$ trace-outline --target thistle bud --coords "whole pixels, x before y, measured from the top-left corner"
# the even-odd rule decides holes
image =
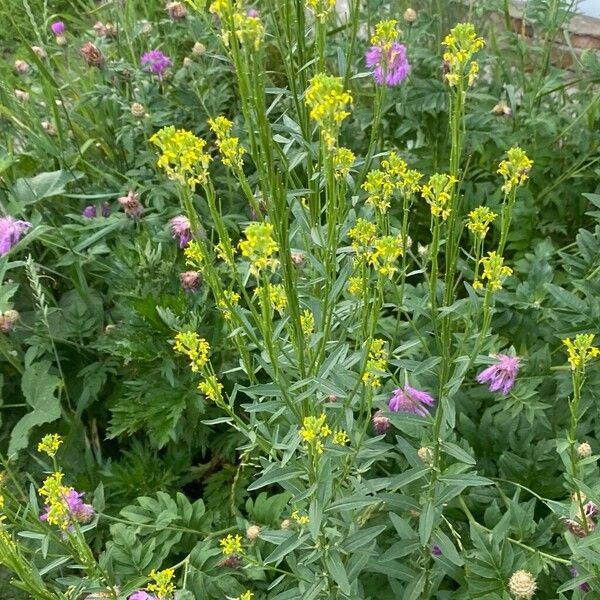
[[[6,333],[13,330],[19,318],[19,312],[11,309],[6,311],[0,315],[0,332]]]
[[[523,570],[518,570],[511,575],[509,582],[509,590],[516,598],[528,600],[532,598],[537,588],[536,578],[530,572]]]
[[[383,435],[389,430],[390,426],[390,422],[389,418],[384,416],[380,411],[376,411],[372,418],[372,421],[375,432],[379,435]]]
[[[280,527],[280,528],[286,530],[291,528],[292,524],[291,520],[289,519],[285,519],[281,522]]]
[[[496,115],[512,116],[512,110],[505,101],[499,101],[493,108],[491,112]]]
[[[197,272],[193,271],[188,271],[180,274],[180,284],[182,289],[186,291],[196,291],[199,287],[202,280],[201,274]]]
[[[404,13],[403,18],[406,23],[411,24],[415,22],[417,18],[417,14],[415,10],[413,10],[415,9],[408,7]]]
[[[25,60],[17,59],[14,64],[14,70],[15,70],[17,74],[22,75],[28,73],[30,70],[30,65]]]
[[[584,459],[590,457],[592,454],[592,449],[589,443],[585,442],[584,442],[580,444],[579,444],[576,451],[577,455],[580,459]]]
[[[15,97],[18,101],[23,102],[27,102],[29,99],[29,93],[25,91],[18,89],[17,88],[14,92]]]
[[[118,198],[118,203],[122,206],[127,217],[132,218],[137,218],[141,216],[144,212],[144,208],[139,199],[139,195],[134,192],[130,190],[126,196]]]
[[[196,42],[192,48],[192,52],[194,56],[199,57],[205,54],[206,50],[206,47],[200,42]]]
[[[429,465],[431,462],[433,455],[433,454],[430,448],[426,447],[420,447],[417,452],[418,456],[423,463],[427,465]]]
[[[41,47],[37,46],[32,46],[31,49],[37,57],[41,60],[47,58],[47,54],[45,50]]]
[[[45,120],[44,119],[41,123],[42,130],[43,129],[48,135],[52,136],[56,135],[56,129],[54,125],[51,121]]]
[[[133,102],[130,107],[130,109],[132,116],[139,119],[144,117],[146,114],[145,108],[141,103],[137,102]]]
[[[261,528],[256,525],[252,525],[247,528],[246,532],[246,536],[248,540],[252,541],[258,538],[260,534],[261,530]]]
[[[193,65],[193,63],[192,59],[188,57],[184,57],[183,62],[183,66],[185,67],[189,67]]]
[[[106,61],[106,59],[102,52],[91,42],[86,42],[80,51],[84,58],[87,65],[91,67],[101,67]]]
[[[165,8],[170,18],[174,20],[180,20],[185,18],[188,14],[187,7],[181,2],[174,1],[167,4]]]
[[[117,31],[115,26],[111,23],[104,24],[98,20],[93,27],[94,30],[98,37],[108,38],[112,38],[116,36]]]
[[[291,259],[294,265],[299,267],[303,264],[305,260],[305,256],[303,252],[291,252]]]

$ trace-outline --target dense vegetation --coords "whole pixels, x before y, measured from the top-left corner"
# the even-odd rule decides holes
[[[0,461],[0,596],[49,600],[337,599],[579,598],[600,593],[600,533],[595,531],[600,493],[596,452],[600,449],[598,333],[600,329],[600,199],[599,180],[600,64],[596,53],[573,51],[563,27],[573,15],[568,0],[528,1],[524,27],[515,29],[505,2],[465,3],[298,0],[162,2],[7,0],[10,11],[0,30],[4,60],[0,68]]]

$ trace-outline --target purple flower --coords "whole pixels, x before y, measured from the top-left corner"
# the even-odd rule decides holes
[[[437,545],[433,545],[431,551],[432,555],[435,556],[441,556],[442,554],[442,552],[441,548]]]
[[[21,237],[28,228],[31,227],[31,223],[25,221],[17,220],[10,216],[0,218],[0,256],[6,255],[11,248],[19,241]]]
[[[489,382],[489,391],[495,392],[500,390],[503,395],[507,395],[514,385],[519,368],[519,358],[501,354],[497,355],[498,362],[482,371],[477,377],[477,382],[481,384]]]
[[[172,60],[159,50],[152,50],[142,55],[140,62],[144,69],[156,75],[160,81],[162,80],[166,71],[172,64]]]
[[[187,217],[180,215],[170,220],[173,237],[174,239],[179,238],[179,247],[184,249],[192,238],[191,227],[190,222]]]
[[[398,42],[393,42],[387,51],[383,46],[373,46],[365,53],[366,63],[368,67],[375,67],[373,74],[374,79],[377,84],[381,85],[385,84],[391,87],[399,85],[406,77],[410,71],[410,67],[406,55],[406,47]]]
[[[586,582],[581,582],[578,587],[581,591],[586,592],[590,591],[591,589],[590,585]],[[570,573],[573,578],[578,577],[578,573],[577,569],[573,567],[573,568],[570,569]]]
[[[63,497],[64,502],[72,518],[79,523],[84,524],[89,523],[93,517],[95,512],[93,506],[85,503],[80,499],[85,495],[73,489],[70,489]],[[44,509],[45,512],[40,515],[40,520],[47,521],[50,510],[50,506],[46,505]]]
[[[82,212],[82,216],[89,219],[93,218],[97,216],[97,209],[95,205],[87,205]]]
[[[399,388],[395,390],[388,404],[389,410],[393,412],[406,412],[415,414],[415,415],[424,417],[429,415],[429,411],[428,406],[433,406],[435,402],[434,398],[424,391],[418,390],[406,384],[403,388]]]
[[[155,595],[151,595],[144,591],[140,590],[129,596],[129,600],[158,600],[156,596]]]
[[[52,23],[50,27],[52,31],[55,36],[62,36],[65,32],[66,28],[64,22],[60,21],[59,21]]]
[[[247,11],[247,16],[253,18],[257,18],[259,17],[259,13],[256,9],[252,8]]]

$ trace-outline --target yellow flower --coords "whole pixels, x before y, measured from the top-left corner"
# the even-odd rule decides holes
[[[210,346],[206,340],[200,337],[194,332],[189,331],[176,333],[175,342],[173,349],[187,356],[191,360],[190,365],[193,372],[200,372],[207,363],[210,350]]]
[[[574,370],[582,368],[589,362],[595,358],[600,354],[600,351],[598,347],[593,346],[593,343],[595,336],[594,334],[577,334],[573,342],[570,338],[563,339],[563,344],[567,347],[568,357],[568,361],[572,369]]]
[[[484,239],[489,229],[489,225],[498,215],[492,211],[488,207],[480,206],[468,213],[467,228],[477,237]]]
[[[350,114],[346,109],[352,101],[352,95],[343,89],[343,78],[328,75],[320,72],[310,80],[310,85],[305,95],[305,103],[310,109],[310,118],[318,124],[322,132],[324,141],[330,150],[334,148],[338,131],[343,120]]]
[[[277,261],[272,255],[277,252],[279,248],[273,237],[273,225],[265,222],[260,223],[256,222],[249,225],[244,232],[246,239],[239,242],[239,247],[243,256],[249,259],[251,263],[251,272],[256,275],[262,270],[268,267],[273,268],[277,265]]]
[[[53,458],[56,454],[60,445],[62,444],[62,438],[58,434],[54,433],[55,434],[48,434],[43,437],[37,447],[37,451],[41,453],[42,452]]]
[[[248,590],[246,591],[234,600],[252,600],[252,599],[254,596],[253,592],[252,592]]]
[[[280,284],[268,284],[268,294],[269,300],[274,309],[282,316],[287,304],[287,298],[284,286]],[[257,288],[255,293],[256,293],[262,298],[260,294],[260,288]]]
[[[228,534],[226,538],[222,538],[219,542],[222,548],[223,555],[240,554],[243,552],[241,541],[242,543],[242,536],[237,533],[234,537],[232,534]]]
[[[301,326],[302,331],[305,336],[309,336],[314,330],[315,326],[315,322],[313,313],[309,310],[305,309],[300,316]]]
[[[332,440],[334,444],[341,445],[345,445],[349,443],[350,439],[346,431],[340,430],[335,433]]]
[[[375,239],[377,230],[376,225],[362,218],[359,218],[353,227],[348,231],[348,235],[351,240],[352,247],[355,253],[360,257],[368,252]]]
[[[306,5],[315,15],[321,22],[325,22],[328,16],[335,6],[335,0],[306,0]]]
[[[512,274],[512,268],[503,265],[503,257],[494,252],[489,252],[487,257],[482,257],[480,263],[483,268],[482,279],[486,279],[489,280],[487,284],[491,290],[498,290],[502,289],[502,280],[503,278]],[[481,283],[477,282],[473,286],[477,289],[482,287]]]
[[[245,153],[245,149],[239,145],[239,138],[235,137],[229,135],[234,124],[223,116],[219,116],[214,119],[210,118],[208,122],[211,129],[217,136],[216,144],[222,157],[223,164],[227,165],[239,170],[243,169],[243,157]]]
[[[209,399],[216,403],[223,401],[222,394],[223,385],[220,383],[215,375],[209,375],[206,379],[198,384],[198,389]]]
[[[392,45],[398,38],[400,34],[398,27],[398,21],[393,19],[389,19],[387,20],[383,20],[377,23],[375,28],[375,32],[371,39],[371,44],[375,46],[381,46],[386,52],[390,49]]]
[[[171,581],[174,575],[175,570],[171,568],[160,571],[152,570],[149,575],[153,582],[153,583],[148,584],[147,589],[150,592],[156,592],[157,597],[161,600],[169,597],[175,590],[175,585]]]
[[[498,169],[498,173],[502,175],[505,182],[502,187],[502,191],[508,195],[515,187],[523,185],[528,178],[529,172],[533,164],[532,160],[528,158],[524,151],[518,147],[512,147],[507,152],[508,159],[501,162]]]
[[[221,17],[224,15],[228,8],[231,8],[231,0],[215,0],[210,4],[209,11],[212,13],[217,15]]]
[[[390,203],[395,187],[394,183],[387,172],[380,170],[372,170],[367,175],[366,180],[361,187],[369,194],[365,202],[372,206],[382,213],[386,213],[388,208],[390,207]]]
[[[443,44],[447,49],[443,54],[443,58],[446,63],[448,68],[448,72],[445,77],[451,86],[457,85],[460,79],[466,75],[468,85],[471,86],[475,81],[478,71],[478,66],[476,62],[471,60],[474,54],[484,47],[485,43],[483,39],[476,34],[474,27],[471,23],[458,23],[444,39]]]
[[[310,519],[308,516],[304,515],[300,515],[298,510],[294,510],[291,515],[291,518],[295,521],[300,525],[305,525],[309,523],[310,523]]]
[[[459,181],[453,176],[436,173],[430,177],[428,184],[422,186],[421,191],[422,195],[431,207],[431,212],[434,217],[440,217],[445,221],[451,213],[452,208],[451,204],[452,192],[452,188]]]
[[[201,247],[196,241],[192,240],[187,245],[184,250],[184,254],[186,261],[186,265],[195,267],[196,269],[200,269],[204,262],[204,255]]]
[[[245,12],[236,12],[234,15],[234,25],[237,36],[242,45],[246,45],[257,51],[261,48],[265,34],[265,30],[261,20],[257,15],[253,16],[249,15]]]
[[[48,507],[47,514],[47,522],[52,525],[56,525],[63,529],[67,529],[71,521],[71,515],[69,511],[68,505],[65,500],[69,495],[73,488],[63,485],[62,482],[63,474],[59,472],[54,472],[46,478],[38,492],[43,499]]]
[[[361,296],[363,292],[363,278],[358,276],[351,276],[348,280],[348,284],[347,288],[349,293],[353,296]]]
[[[221,310],[226,321],[231,321],[233,315],[232,308],[238,305],[240,299],[240,295],[237,292],[225,290],[223,292],[223,297],[217,301],[217,307]]]
[[[340,147],[335,150],[333,160],[336,177],[340,178],[348,175],[356,157],[352,151],[344,147]]]
[[[324,449],[322,440],[328,437],[332,432],[326,421],[326,417],[325,413],[321,413],[320,417],[310,416],[303,418],[303,426],[300,431],[300,436],[304,442],[311,445],[317,454],[322,454]]]
[[[397,270],[395,263],[399,257],[404,254],[404,241],[401,235],[395,236],[384,236],[374,241],[374,250],[370,253],[368,258],[369,262],[380,274],[391,278]]]
[[[381,384],[380,377],[381,373],[385,370],[387,362],[387,352],[384,347],[385,341],[382,339],[373,339],[370,346],[365,371],[362,376],[362,381],[365,383],[370,385],[374,388],[378,388]]]
[[[208,173],[208,168],[211,158],[204,150],[206,142],[188,131],[171,126],[167,126],[155,133],[149,140],[163,151],[157,162],[158,166],[166,171],[168,177],[182,184],[186,184],[193,190],[196,184],[203,184],[207,181]]]

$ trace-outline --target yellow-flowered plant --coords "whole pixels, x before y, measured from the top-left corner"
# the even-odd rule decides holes
[[[283,284],[269,284],[267,286],[267,295],[270,305],[281,315],[282,315],[287,305],[287,298]],[[262,291],[262,287],[258,286],[255,290],[255,295],[259,297],[262,301],[263,296]]]
[[[231,309],[239,304],[240,296],[237,292],[227,290],[223,290],[223,297],[219,299],[217,303],[217,307],[221,310],[225,320],[230,321],[233,317],[233,313]]]
[[[216,403],[222,403],[223,401],[222,392],[223,386],[217,379],[216,375],[212,374],[207,376],[205,380],[204,380],[198,384],[198,389],[210,400]]]
[[[258,15],[250,14],[246,12],[239,11],[234,14],[234,27],[238,38],[241,44],[250,47],[255,51],[259,50],[263,43],[265,32],[264,26]]]
[[[351,245],[356,255],[357,259],[361,260],[367,256],[372,245],[376,238],[377,228],[375,224],[362,218],[358,218],[354,226],[348,231],[348,235],[351,241]]]
[[[386,213],[390,206],[390,202],[395,188],[394,183],[389,174],[382,170],[373,170],[368,173],[365,181],[361,187],[368,193],[366,203],[372,206],[381,213]]]
[[[395,236],[384,236],[375,240],[373,244],[373,250],[369,253],[368,258],[369,264],[375,268],[382,276],[391,278],[397,270],[396,263],[399,257],[404,254],[404,240],[400,234]]]
[[[194,332],[188,331],[176,333],[175,342],[173,349],[187,356],[190,360],[190,365],[193,372],[199,372],[205,367],[208,362],[210,347],[207,341]]]
[[[353,152],[347,148],[343,147],[340,147],[335,149],[333,156],[333,160],[336,177],[340,178],[345,177],[349,174],[351,168],[356,158]]]
[[[221,17],[225,16],[228,10],[231,10],[232,7],[231,0],[214,0],[209,7],[209,12],[218,16]]]
[[[371,38],[371,44],[375,46],[381,46],[386,52],[390,49],[392,45],[398,38],[401,32],[398,28],[398,21],[394,19],[389,19],[387,20],[383,20],[377,23],[375,27],[375,32]]]
[[[211,129],[215,134],[217,138],[216,143],[218,149],[221,155],[223,164],[239,170],[243,169],[243,157],[245,153],[245,149],[239,144],[239,138],[229,135],[234,124],[224,116],[217,116],[219,117],[209,119],[208,122]]]
[[[445,221],[450,215],[452,208],[451,203],[453,186],[459,181],[456,177],[445,174],[436,173],[431,176],[427,184],[423,185],[421,189],[421,193],[430,206],[432,215],[437,218],[441,217]]]
[[[38,444],[37,451],[41,453],[46,453],[49,457],[54,458],[59,448],[63,441],[61,437],[57,433],[45,435]]]
[[[326,22],[325,21],[334,8],[336,0],[306,0],[306,6],[314,13],[316,18],[322,22]]]
[[[350,113],[346,110],[352,101],[352,95],[343,89],[343,78],[320,73],[310,79],[310,85],[305,95],[305,103],[310,109],[310,118],[316,122],[320,128],[326,145],[329,150],[334,148],[341,123]]]
[[[488,253],[488,257],[482,257],[480,261],[482,269],[481,280],[487,280],[487,287],[492,291],[502,289],[502,280],[513,273],[510,267],[504,265],[504,259],[494,251]],[[480,290],[483,286],[482,281],[478,280],[474,282],[473,287]]]
[[[296,509],[291,513],[291,517],[294,521],[300,525],[306,525],[310,523],[310,518],[306,515],[300,515],[299,511]]]
[[[483,38],[477,36],[473,24],[469,23],[458,23],[444,39],[443,44],[446,48],[443,57],[447,67],[446,79],[451,86],[457,86],[460,79],[466,75],[468,86],[471,86],[475,82],[479,69],[477,62],[471,60],[475,53],[482,49],[485,44]]]
[[[593,346],[595,334],[577,334],[573,341],[569,338],[564,339],[563,344],[567,347],[568,361],[573,370],[581,369],[589,362],[600,355],[600,348]]]
[[[159,600],[164,600],[171,597],[176,588],[172,581],[175,571],[171,568],[160,571],[153,569],[148,576],[154,581],[148,585],[146,589],[150,592],[155,592],[155,593]]]
[[[190,189],[194,189],[196,185],[206,183],[208,176],[208,167],[212,157],[204,151],[206,142],[187,130],[176,128],[172,126],[167,126],[155,133],[150,139],[162,152],[157,162],[158,166],[164,170],[169,178],[183,185],[187,185]]]
[[[528,178],[529,172],[534,162],[527,157],[526,153],[519,147],[512,147],[507,152],[508,158],[500,163],[499,167],[497,172],[502,175],[504,179],[504,183],[501,190],[507,195],[516,187],[523,185]]]
[[[377,388],[381,386],[381,375],[385,370],[387,362],[387,352],[384,346],[386,341],[377,338],[372,340],[370,346],[365,370],[362,376],[362,381],[366,384],[374,388]]]
[[[476,237],[483,240],[489,230],[489,226],[497,216],[497,214],[487,207],[483,206],[479,206],[468,213],[467,227],[474,235]]]
[[[349,436],[346,431],[342,430],[339,430],[334,433],[332,440],[333,443],[337,445],[342,445],[342,446],[347,444],[351,441],[350,440]]]
[[[364,290],[364,281],[362,277],[358,276],[352,276],[348,278],[347,290],[352,296],[356,296],[358,297],[362,295]]]
[[[303,426],[300,430],[300,436],[303,441],[312,448],[318,454],[322,454],[324,448],[323,441],[333,432],[326,421],[326,416],[324,412],[319,417],[313,416],[308,416],[303,419]]]
[[[62,529],[67,529],[71,523],[72,520],[66,500],[73,488],[63,485],[62,480],[64,475],[60,472],[55,472],[47,476],[38,492],[43,499],[48,508],[47,513],[47,521],[50,525],[54,525],[58,526]]]
[[[242,543],[242,536],[237,533],[234,537],[232,534],[228,534],[226,537],[221,539],[219,543],[222,549],[223,554],[227,556],[234,554],[240,554],[243,552]]]
[[[304,309],[300,316],[301,326],[302,331],[305,336],[309,336],[310,334],[314,332],[315,326],[315,321],[313,313],[309,309]]]
[[[273,256],[279,249],[277,244],[273,238],[273,225],[265,222],[256,222],[250,224],[244,232],[246,239],[239,242],[239,247],[243,256],[249,259],[251,265],[250,269],[253,274],[257,275],[263,270],[269,268],[274,269],[277,265],[277,261]]]
[[[253,592],[246,590],[246,591],[236,598],[233,600],[252,600],[252,599],[254,596]]]
[[[204,262],[204,254],[201,246],[195,240],[191,240],[187,245],[184,250],[184,256],[186,260],[186,265],[195,267],[196,268],[201,268]]]

